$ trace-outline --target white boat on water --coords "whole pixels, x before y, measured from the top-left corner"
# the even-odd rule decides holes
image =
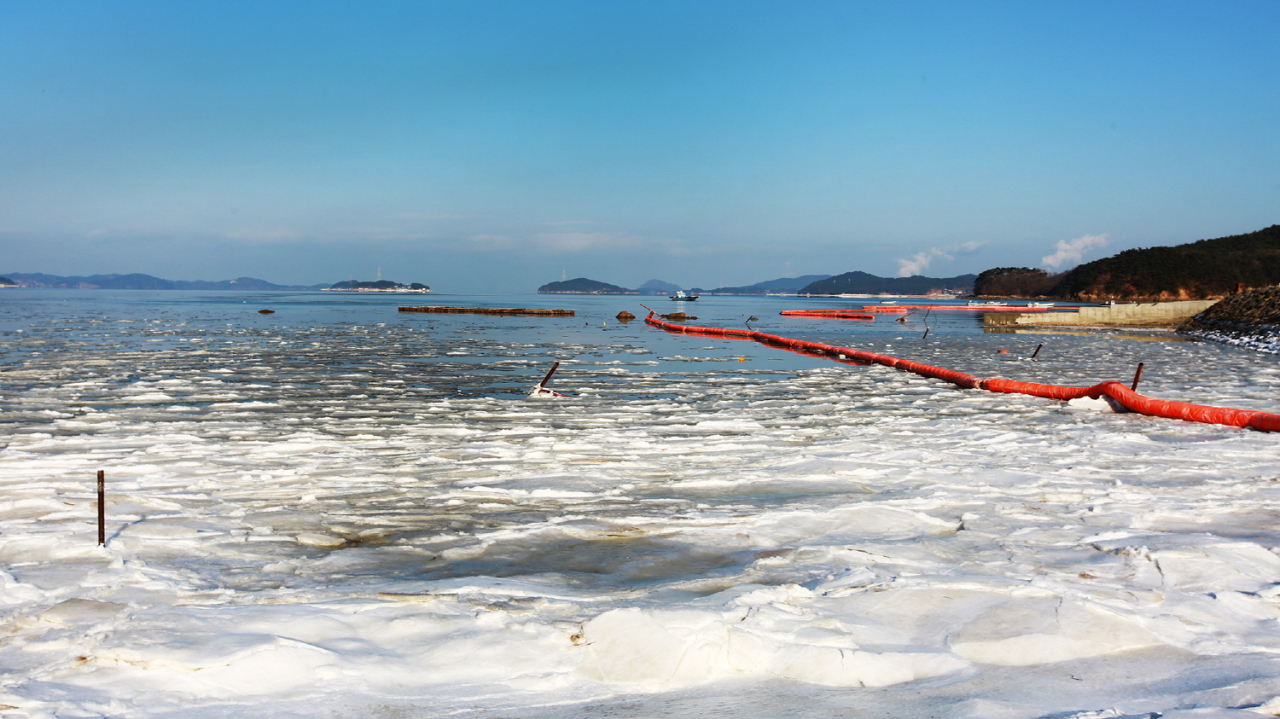
[[[675,295],[669,296],[669,299],[677,301],[692,301],[697,300],[699,296],[695,295],[690,295],[682,290],[678,290]]]
[[[1028,307],[1035,308],[1046,308],[1055,307],[1057,303],[1051,302],[1029,302],[1025,305]]]
[[[1008,302],[994,301],[979,301],[971,300],[967,303],[969,307],[1004,307],[1008,306]]]

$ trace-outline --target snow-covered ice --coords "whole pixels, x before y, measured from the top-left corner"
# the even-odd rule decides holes
[[[1280,714],[1280,435],[1116,413],[1108,406],[969,391],[888,368],[840,365],[747,343],[680,336],[611,320],[625,298],[523,298],[525,306],[578,304],[576,319],[396,315],[393,298],[282,296],[171,293],[144,301],[112,293],[21,291],[5,298],[0,376],[0,611],[0,717],[625,716],[1253,717]],[[922,340],[911,326],[768,318],[755,298],[705,298],[699,324],[731,325],[754,312],[767,332],[856,346],[986,376],[1080,385],[1129,377],[1139,360],[1146,366],[1140,391],[1160,398],[1274,411],[1280,408],[1280,357],[1166,336],[985,335],[968,320],[943,320]],[[551,387],[572,396],[548,403],[524,398],[554,360],[564,362]],[[108,544],[96,547],[96,470],[107,471]]]

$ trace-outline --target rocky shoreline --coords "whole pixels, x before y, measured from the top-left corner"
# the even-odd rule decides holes
[[[1182,323],[1177,332],[1206,340],[1214,341],[1280,355],[1280,285],[1244,291],[1228,297]]]

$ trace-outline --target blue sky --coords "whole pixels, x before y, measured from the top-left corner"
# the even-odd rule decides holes
[[[383,276],[448,292],[529,291],[566,273],[634,287],[654,277],[688,287],[745,284],[783,276],[851,272],[948,276],[1013,264],[1061,269],[1132,247],[1167,245],[1252,231],[1280,221],[1280,3],[685,2],[8,2],[0,9],[0,272],[142,272],[173,279],[224,279],[241,276],[304,284]]]

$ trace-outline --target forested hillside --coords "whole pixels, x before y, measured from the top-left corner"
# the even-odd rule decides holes
[[[1280,224],[1253,233],[1201,241],[1177,246],[1127,250],[1113,256],[1081,265],[1065,273],[1051,291],[1054,296],[1085,301],[1205,299],[1224,296],[1243,289],[1280,284]]]
[[[1084,264],[1064,273],[1054,275],[1037,268],[1013,267],[993,268],[980,273],[974,284],[974,294],[979,296],[1040,297],[1085,301],[1149,301],[1218,298],[1243,290],[1280,284],[1280,224],[1256,232],[1173,246],[1126,250],[1112,256]]]

